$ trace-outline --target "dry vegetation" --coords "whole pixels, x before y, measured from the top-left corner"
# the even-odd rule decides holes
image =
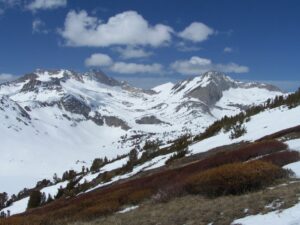
[[[150,201],[160,206],[162,202],[170,202],[183,201],[189,198],[193,198],[204,201],[208,199],[199,196],[189,197],[181,197],[187,195],[190,189],[191,180],[203,182],[203,177],[209,173],[217,175],[214,168],[231,163],[231,168],[236,167],[237,169],[233,171],[231,178],[237,175],[241,176],[246,174],[233,174],[242,169],[247,169],[251,176],[244,179],[249,179],[248,184],[255,185],[256,188],[251,188],[235,194],[239,194],[245,192],[270,184],[283,176],[278,176],[283,171],[278,167],[269,163],[258,162],[252,161],[257,158],[263,156],[269,157],[267,161],[274,162],[278,165],[284,165],[288,162],[299,160],[299,155],[294,154],[288,157],[273,157],[277,160],[271,159],[273,154],[280,154],[288,152],[286,145],[276,141],[265,141],[241,146],[241,148],[210,154],[200,160],[175,168],[164,169],[146,176],[139,177],[119,182],[103,188],[72,198],[62,198],[42,207],[38,208],[32,209],[23,214],[14,216],[0,221],[0,225],[59,225],[79,221],[83,221],[92,220],[101,217],[110,215],[127,205],[136,205],[146,201]],[[259,182],[269,176],[273,177],[268,182],[258,185],[254,182]],[[182,213],[182,219],[175,216],[170,212],[172,216],[170,220],[178,218],[178,222],[187,219]],[[201,210],[206,210],[207,215],[211,215],[210,208],[203,205]],[[155,214],[149,217],[149,221],[154,220]],[[262,169],[258,173],[256,172],[259,165]],[[161,224],[182,224],[184,223],[163,223]],[[224,197],[229,203],[231,198]],[[240,162],[247,162],[248,167]],[[178,209],[174,209],[174,213],[181,207],[177,205]],[[124,224],[122,223],[105,223],[108,224]],[[145,222],[144,224],[158,224]],[[199,223],[189,223],[192,224],[201,224],[199,219]],[[123,223],[126,224],[134,224],[135,221],[131,223]],[[230,208],[227,201],[227,208]],[[233,193],[232,192],[224,193],[223,194]]]
[[[246,192],[252,191],[266,186],[270,184],[275,180],[288,177],[288,173],[281,168],[273,164],[267,162],[261,161],[252,161],[245,163],[236,163],[228,164],[215,168],[206,171],[198,174],[196,174],[188,179],[186,187],[189,193],[196,194],[200,194],[213,197],[223,195],[233,195],[242,194]]]
[[[282,209],[290,207],[297,203],[300,193],[300,183],[292,183],[292,182],[285,185],[278,185],[274,188],[250,193],[243,195],[227,196],[223,196],[216,198],[207,198],[200,195],[188,195],[181,197],[175,198],[166,203],[153,203],[152,201],[144,202],[139,208],[124,214],[116,213],[107,217],[103,217],[90,222],[80,222],[68,224],[69,225],[155,225],[183,225],[206,225],[213,222],[214,225],[230,225],[234,219],[240,218],[248,215],[252,215],[260,213],[265,213],[277,209]],[[278,206],[276,208],[267,208],[268,205]]]

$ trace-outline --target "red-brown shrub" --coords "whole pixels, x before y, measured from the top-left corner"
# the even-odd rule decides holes
[[[300,156],[299,152],[295,151],[284,151],[280,152],[274,153],[273,154],[262,157],[261,160],[265,161],[270,162],[281,167],[288,164],[295,162],[300,161]]]
[[[277,166],[267,162],[259,161],[252,161],[247,163],[236,163],[224,165],[195,175],[188,179],[186,188],[189,193],[196,194],[202,194],[210,196],[215,196],[233,194],[241,194],[250,191],[255,190],[270,184],[275,180],[287,176],[287,172],[281,168]]]

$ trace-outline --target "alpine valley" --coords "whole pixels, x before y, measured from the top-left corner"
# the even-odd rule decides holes
[[[2,209],[2,213],[16,214],[24,213],[29,206],[32,193],[36,190],[44,195],[43,206],[27,211],[31,222],[46,221],[50,218],[71,218],[69,221],[78,221],[76,214],[82,215],[81,219],[118,212],[122,213],[136,209],[143,199],[164,201],[164,193],[161,188],[168,189],[167,179],[172,186],[179,184],[183,177],[192,176],[197,169],[205,170],[216,167],[215,163],[222,158],[220,165],[232,154],[230,163],[250,161],[266,157],[277,165],[291,169],[297,175],[300,167],[298,162],[300,147],[299,131],[300,119],[299,92],[287,94],[274,86],[260,83],[236,81],[222,73],[213,71],[176,83],[166,83],[149,90],[137,88],[109,77],[100,71],[82,73],[66,70],[36,70],[17,79],[0,85],[0,124],[1,140],[0,179],[5,182],[1,183],[0,191],[9,193],[8,203]],[[285,154],[279,159],[289,156],[286,163],[278,163],[272,154]],[[225,217],[232,220],[249,215],[239,209],[241,213]],[[246,155],[254,145],[257,152],[237,159],[243,151]],[[97,208],[93,205],[101,200],[109,209]],[[54,214],[57,209],[69,214],[65,217]],[[21,224],[22,216],[8,224]],[[115,193],[119,184],[125,194]],[[39,218],[35,220],[35,215],[45,215],[46,220]],[[108,219],[100,224],[114,224]],[[71,208],[74,202],[80,208]],[[116,204],[113,196],[119,196]],[[109,201],[102,196],[111,196]],[[222,221],[222,217],[208,217],[218,219]],[[131,189],[143,187],[143,190]],[[170,224],[169,220],[161,224]],[[57,224],[48,222],[40,224]],[[207,224],[214,221],[208,219]],[[118,217],[110,219],[116,221]],[[188,192],[192,190],[189,185]]]
[[[13,193],[25,187],[32,187],[40,179],[52,177],[54,173],[61,174],[68,169],[80,170],[82,165],[90,166],[93,159],[98,157],[111,159],[127,153],[137,145],[142,147],[147,139],[159,139],[166,143],[186,133],[197,134],[204,130],[210,124],[226,115],[234,115],[251,105],[262,103],[268,99],[282,94],[278,88],[272,86],[255,83],[243,83],[235,81],[224,75],[216,72],[209,72],[201,76],[175,84],[169,83],[161,85],[150,90],[142,90],[108,77],[103,72],[91,72],[82,74],[67,70],[49,71],[37,70],[14,81],[0,85],[1,110],[0,115],[1,147],[0,178],[7,180],[6,184],[1,186],[2,191]]]

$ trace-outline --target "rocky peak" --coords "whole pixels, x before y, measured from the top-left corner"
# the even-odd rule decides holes
[[[195,98],[201,100],[205,104],[209,106],[213,105],[216,102],[222,97],[222,92],[230,88],[237,87],[237,83],[229,77],[224,74],[220,72],[213,71],[209,71],[200,76],[195,77],[178,83],[172,89],[174,93],[183,93],[184,98],[185,97]]]
[[[122,83],[116,80],[111,77],[108,77],[105,73],[100,70],[93,70],[83,75],[87,76],[92,79],[96,80],[98,82],[111,86],[121,86],[122,84]]]

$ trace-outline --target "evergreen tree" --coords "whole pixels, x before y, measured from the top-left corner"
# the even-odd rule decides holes
[[[99,170],[104,164],[104,163],[103,159],[99,158],[95,158],[97,159],[94,159],[91,167],[90,170],[94,172]]]
[[[240,137],[247,132],[245,126],[241,123],[236,124],[235,126],[233,126],[230,136],[231,139],[239,138]]]
[[[61,198],[64,194],[64,190],[61,186],[58,190],[57,195],[56,193],[55,199],[57,199]]]
[[[36,190],[34,190],[30,195],[27,207],[28,209],[37,207],[41,205],[42,199],[42,195],[40,191]]]
[[[131,164],[135,164],[138,160],[138,153],[136,149],[135,148],[131,150],[129,154],[129,161]]]
[[[0,193],[0,209],[3,208],[7,207],[6,206],[6,202],[8,201],[8,196],[6,192],[2,192],[4,193]]]
[[[47,200],[46,194],[43,192],[41,196],[41,201],[40,205],[42,205],[46,204]]]
[[[53,201],[54,200],[51,195],[52,194],[48,194],[48,197],[46,202],[47,204]]]
[[[58,183],[62,180],[61,179],[57,177],[59,176],[55,173],[54,172],[53,179],[54,183]]]

